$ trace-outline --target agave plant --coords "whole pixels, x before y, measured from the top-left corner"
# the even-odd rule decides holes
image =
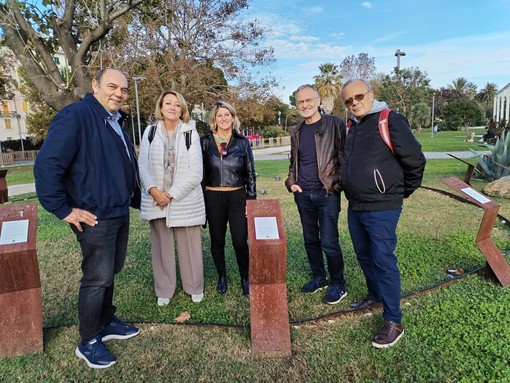
[[[478,159],[478,164],[488,177],[494,180],[510,175],[510,130],[506,130],[501,133],[494,145],[486,144],[485,146],[489,149],[490,153],[484,152],[480,152],[470,149]]]

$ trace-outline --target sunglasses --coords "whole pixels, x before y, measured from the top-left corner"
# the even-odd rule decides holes
[[[344,104],[348,107],[349,107],[353,104],[354,100],[361,102],[367,94],[371,92],[370,90],[363,94],[358,94],[344,101]]]
[[[220,152],[222,156],[226,156],[228,154],[227,149],[227,144],[226,142],[222,142],[221,144],[220,142]]]

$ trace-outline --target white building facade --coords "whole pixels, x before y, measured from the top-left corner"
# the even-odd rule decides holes
[[[18,71],[20,65],[19,61],[15,60],[13,65],[6,67],[0,69],[3,73],[12,79],[14,84],[13,99],[4,99],[0,100],[0,141],[17,140],[21,138],[25,139],[29,135],[26,126],[26,117],[30,110],[30,105],[26,102],[24,97],[19,91],[20,78]],[[61,72],[69,68],[67,60],[63,52],[59,51],[54,57],[54,60]],[[0,49],[0,54],[12,54],[5,46]]]
[[[510,113],[510,83],[509,83],[499,91],[496,95],[494,99],[494,103],[493,114],[495,122],[500,122],[504,121],[507,125],[509,123]]]

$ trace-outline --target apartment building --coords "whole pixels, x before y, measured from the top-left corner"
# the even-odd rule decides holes
[[[11,140],[18,140],[21,138],[25,139],[29,135],[26,126],[26,117],[30,110],[30,105],[26,102],[24,97],[15,85],[12,99],[4,99],[0,100],[0,142]],[[18,71],[21,64],[15,59],[14,65],[9,65],[0,69],[1,73],[2,72],[11,78],[15,84],[20,84],[20,79]],[[54,60],[61,70],[69,66],[63,51],[55,53]],[[0,47],[0,55],[9,54],[10,50],[6,47]]]

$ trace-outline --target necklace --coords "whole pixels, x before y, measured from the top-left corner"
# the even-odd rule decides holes
[[[230,135],[226,137],[220,137],[219,135],[215,134],[213,134],[214,137],[216,142],[220,143],[227,143],[230,139]]]

